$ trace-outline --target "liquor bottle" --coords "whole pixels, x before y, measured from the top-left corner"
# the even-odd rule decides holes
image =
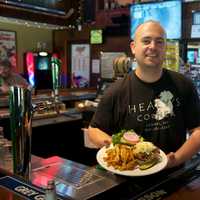
[[[9,172],[13,173],[13,163],[12,146],[12,142],[5,138],[4,135],[4,131],[3,127],[0,127],[0,159],[1,157],[0,162],[0,168]]]
[[[3,154],[2,158],[4,161],[4,169],[9,172],[12,173],[13,173],[13,161],[12,146],[12,141],[10,141],[6,139],[4,139],[5,143],[4,141],[3,147],[4,155]]]
[[[4,158],[3,160],[4,152],[4,142],[5,144],[4,139],[3,127],[0,127],[0,168],[3,169],[4,167]]]
[[[115,0],[111,0],[110,4],[110,8],[113,9],[117,8],[116,7],[116,3]]]
[[[0,77],[0,86],[2,86],[4,81],[2,77]]]
[[[109,0],[104,0],[104,8],[105,10],[109,10],[110,6],[109,4]]]
[[[45,192],[45,200],[57,200],[56,195],[56,191],[55,184],[54,180],[49,180],[47,184],[47,186]]]

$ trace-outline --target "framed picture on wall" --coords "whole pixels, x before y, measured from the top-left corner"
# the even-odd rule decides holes
[[[12,31],[0,30],[0,58],[3,59],[8,59],[11,63],[14,68],[16,68],[16,57],[17,53],[16,46],[16,32]]]
[[[90,78],[90,45],[88,44],[81,43],[79,44],[71,44],[71,87],[74,88],[82,88],[87,87],[89,86]]]

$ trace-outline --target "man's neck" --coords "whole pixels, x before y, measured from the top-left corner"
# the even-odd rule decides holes
[[[157,81],[161,78],[163,70],[162,68],[156,68],[155,70],[149,69],[151,70],[147,69],[143,69],[139,67],[137,67],[135,73],[137,77],[143,81],[148,83],[152,83]]]

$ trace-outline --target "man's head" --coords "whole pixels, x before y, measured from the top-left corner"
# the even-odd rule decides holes
[[[2,59],[4,60],[0,59],[0,77],[5,78],[7,78],[9,75],[11,71],[12,67],[12,66],[9,60],[7,59]]]
[[[134,55],[137,61],[139,67],[144,68],[161,68],[165,57],[166,45],[166,32],[158,22],[151,20],[145,22],[137,27],[135,34],[134,41],[132,41],[130,45],[132,52]]]

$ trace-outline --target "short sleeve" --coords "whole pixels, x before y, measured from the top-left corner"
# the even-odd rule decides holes
[[[108,89],[103,96],[91,121],[90,126],[101,129],[103,131],[104,131],[109,134],[112,134],[112,128],[114,124],[113,119],[113,112],[114,100],[113,95],[112,88],[113,87],[109,88]]]
[[[185,109],[184,116],[185,114],[186,123],[187,127],[189,130],[197,127],[200,126],[200,102],[199,97],[197,91],[195,87],[192,83],[191,80],[190,82],[185,103]]]

